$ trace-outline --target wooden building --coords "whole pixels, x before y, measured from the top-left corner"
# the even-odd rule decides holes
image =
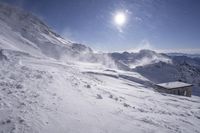
[[[170,82],[166,83],[156,84],[156,90],[162,93],[167,93],[171,94],[180,95],[184,96],[191,97],[192,91],[192,86],[193,85],[182,82],[177,81],[175,82]]]

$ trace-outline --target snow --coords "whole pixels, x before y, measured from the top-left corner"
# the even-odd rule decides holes
[[[12,61],[1,61],[0,78],[0,97],[1,101],[0,110],[1,111],[0,118],[0,132],[42,132],[46,133],[63,132],[73,132],[80,133],[85,132],[90,133],[99,132],[121,132],[125,133],[136,132],[168,132],[172,133],[179,132],[200,132],[199,123],[200,125],[200,98],[195,96],[191,98],[166,94],[165,95],[154,91],[151,87],[133,81],[122,77],[117,78],[113,76],[109,76],[109,74],[114,74],[118,75],[122,74],[143,80],[147,80],[140,75],[135,73],[120,71],[113,69],[102,67],[97,67],[88,63],[77,65],[80,63],[66,63],[51,59],[37,58],[21,55],[17,57],[19,58]],[[102,73],[102,75],[91,73],[90,72]]]
[[[139,52],[133,53],[123,52],[125,53],[111,53],[111,56],[119,62],[126,66],[127,66],[131,69],[133,69],[137,67],[146,65],[153,64],[160,62],[163,62],[171,64],[172,62],[172,60],[168,57],[150,50],[140,50]]]
[[[57,132],[62,133],[117,133],[115,132],[126,133],[138,132],[145,133],[150,132],[157,133],[161,132],[165,133],[188,132],[200,133],[200,97],[194,96],[190,98],[168,94],[161,94],[155,91],[152,86],[153,82],[148,78],[137,72],[121,70],[118,70],[110,59],[106,56],[97,59],[106,59],[101,62],[84,62],[76,61],[70,57],[68,58],[74,61],[66,60],[62,60],[55,58],[57,56],[65,56],[64,52],[77,53],[79,48],[72,51],[70,42],[64,40],[57,35],[52,33],[45,25],[35,18],[34,25],[28,33],[36,35],[35,40],[29,36],[23,36],[19,29],[12,30],[14,21],[8,21],[14,18],[8,18],[3,15],[5,18],[0,20],[0,45],[1,49],[0,54],[0,132],[5,133],[53,133]],[[28,23],[24,21],[18,25],[21,28]],[[11,9],[7,7],[0,8],[0,11]],[[48,51],[47,46],[53,50]],[[21,16],[21,12],[15,11]],[[33,16],[29,15],[31,21]],[[48,52],[44,52],[46,49]],[[60,55],[58,53],[64,54]]]
[[[141,67],[135,68],[137,69],[133,70],[139,73],[156,84],[161,83],[172,82],[176,81],[180,81],[191,84],[193,85],[192,90],[192,95],[200,96],[200,72],[199,65],[195,63],[187,64],[189,63],[180,63],[168,64],[161,62],[159,63],[153,64]],[[185,61],[183,59],[183,62],[187,62]]]
[[[124,53],[111,53],[110,56],[115,60],[116,66],[120,69],[128,71],[134,71],[140,74],[144,77],[148,79],[153,83],[155,84],[167,82],[182,81],[193,85],[192,90],[192,94],[195,95],[200,96],[200,58],[192,58],[186,55],[181,55],[169,56],[165,54],[159,53],[154,52],[156,51],[146,50],[141,50],[140,52],[134,53],[122,52]]]
[[[189,84],[183,82],[175,81],[176,82],[171,82],[158,84],[156,85],[169,89],[177,88],[184,87],[192,86],[193,85]]]

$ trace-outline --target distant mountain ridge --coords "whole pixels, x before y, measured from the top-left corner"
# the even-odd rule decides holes
[[[157,53],[155,51],[149,50],[147,50],[143,49],[145,50],[141,50],[138,52],[135,53],[131,52],[133,53],[126,52],[120,53],[114,52],[116,53],[112,53],[108,54],[117,62],[117,64],[125,65],[129,67],[130,69],[134,68],[138,66],[142,66],[150,64],[155,63],[162,61],[162,62],[171,63],[171,59],[166,55]]]
[[[134,53],[122,52],[124,53],[113,53],[109,54],[115,62],[119,69],[137,72],[155,83],[169,82],[172,81],[181,81],[193,84],[194,85],[193,94],[195,95],[199,95],[200,97],[200,58],[194,58],[186,56],[177,56],[179,55],[174,56],[165,54],[156,53],[155,51],[147,50],[141,50],[140,52]],[[132,67],[132,65],[133,64],[136,66]]]
[[[184,56],[194,58],[200,58],[200,54],[193,54],[179,53],[165,53],[169,56]]]

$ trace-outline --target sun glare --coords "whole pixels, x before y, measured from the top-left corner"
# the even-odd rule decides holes
[[[115,14],[114,19],[115,23],[119,26],[121,26],[125,24],[126,20],[126,15],[122,12],[117,12],[119,13]]]

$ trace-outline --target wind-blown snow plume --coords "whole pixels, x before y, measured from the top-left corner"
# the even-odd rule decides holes
[[[167,57],[160,54],[154,53],[156,52],[146,51],[151,53],[146,53],[149,55],[145,55],[145,51],[141,52],[141,51],[139,52],[144,54],[143,57],[139,58],[141,59],[136,59],[134,62],[129,64],[129,65],[131,69],[135,68],[139,66],[143,66],[151,64],[154,64],[159,62],[172,63],[171,59]]]
[[[118,66],[120,65],[118,64],[125,66],[122,68],[126,67],[126,68],[128,67],[129,69],[133,69],[139,66],[144,66],[150,64],[158,63],[159,62],[172,63],[171,59],[167,56],[163,54],[160,54],[150,50],[140,50],[139,52],[131,53],[126,52],[120,53],[114,53],[110,54],[113,59],[117,62]]]

